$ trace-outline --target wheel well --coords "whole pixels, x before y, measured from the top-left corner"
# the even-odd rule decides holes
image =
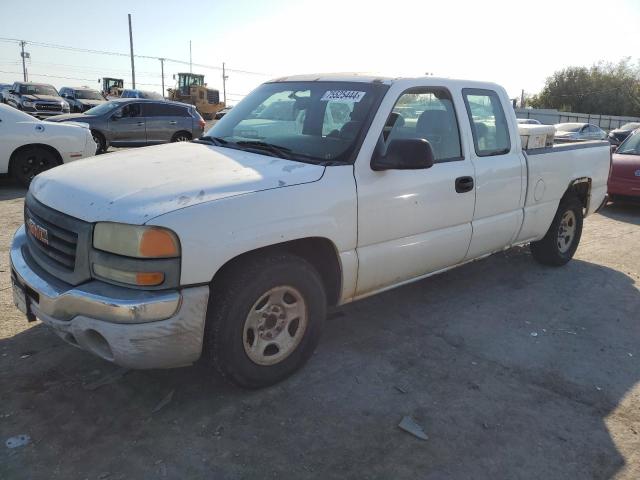
[[[56,158],[57,164],[60,165],[63,163],[62,158],[59,152],[53,147],[49,145],[43,144],[30,144],[24,145],[19,147],[13,151],[10,157],[8,169],[9,174],[12,171],[13,165],[16,155],[25,150],[29,148],[36,147],[42,148],[52,153]]]
[[[576,196],[581,202],[584,208],[588,210],[589,206],[590,199],[591,183],[591,179],[587,177],[583,177],[572,181],[564,195],[565,198],[570,195]]]
[[[212,280],[213,287],[240,262],[250,261],[252,257],[262,256],[266,254],[287,252],[303,258],[311,264],[319,273],[324,285],[329,305],[334,306],[339,302],[342,288],[342,277],[340,264],[336,248],[330,240],[320,237],[310,237],[281,243],[261,248],[244,253],[228,261],[217,271]]]
[[[181,130],[173,134],[172,139],[176,138],[177,136],[181,134],[185,134],[192,138],[192,134],[189,132],[185,130]]]

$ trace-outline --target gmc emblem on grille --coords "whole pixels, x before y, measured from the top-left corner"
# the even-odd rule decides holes
[[[27,221],[27,227],[30,233],[34,238],[47,245],[49,244],[48,239],[48,232],[45,228],[35,223],[30,217]]]

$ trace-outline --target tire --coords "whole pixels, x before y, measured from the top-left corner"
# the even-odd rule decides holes
[[[284,252],[259,259],[255,257],[241,261],[212,288],[207,314],[206,341],[205,350],[210,364],[227,380],[241,387],[252,389],[265,387],[281,381],[296,371],[310,358],[318,343],[326,314],[327,299],[322,281],[317,271],[304,259]]]
[[[97,146],[96,149],[96,155],[106,152],[107,147],[106,146],[106,141],[103,135],[99,132],[95,130],[91,130],[91,133],[94,140]]]
[[[171,142],[184,142],[192,140],[192,135],[187,132],[183,131],[182,131],[175,133],[171,139]]]
[[[15,153],[11,160],[11,176],[19,183],[27,189],[31,182],[36,175],[60,164],[58,156],[51,151],[42,147],[34,146],[25,148]]]
[[[583,206],[580,200],[573,194],[562,199],[549,229],[544,237],[540,240],[530,244],[530,250],[535,260],[542,264],[552,266],[561,266],[567,263],[574,255],[578,247],[581,236],[583,224]]]

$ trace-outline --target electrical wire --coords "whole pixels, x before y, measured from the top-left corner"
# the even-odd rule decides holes
[[[116,52],[104,50],[89,49],[42,42],[25,41],[26,44],[45,48],[49,48],[86,53],[126,57],[130,57],[130,53]],[[134,54],[134,58],[161,60],[185,65],[189,65],[221,71],[223,67],[196,63],[180,60],[168,58]],[[265,76],[272,76],[272,74],[261,72],[229,68],[225,68],[225,72],[229,72],[252,75]],[[12,38],[0,37],[0,42],[4,42],[20,44],[23,40],[16,39]]]

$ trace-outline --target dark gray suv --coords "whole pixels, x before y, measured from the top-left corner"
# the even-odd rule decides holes
[[[88,110],[84,113],[60,115],[46,119],[51,122],[79,122],[89,124],[92,133],[97,146],[97,154],[106,151],[110,146],[119,147],[136,147],[178,141],[188,141],[202,136],[206,124],[193,105],[176,102],[157,100],[135,99],[117,99],[102,104]]]

